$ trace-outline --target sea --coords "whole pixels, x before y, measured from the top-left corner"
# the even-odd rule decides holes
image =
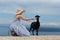
[[[48,25],[41,25],[39,29],[39,35],[60,35],[60,26]],[[8,24],[0,24],[0,36],[10,36],[11,35],[9,31],[9,29],[10,25]],[[24,25],[27,29],[29,32],[30,26],[29,25]],[[32,32],[30,32],[31,34],[32,36]],[[35,33],[35,32],[34,31],[34,33]]]

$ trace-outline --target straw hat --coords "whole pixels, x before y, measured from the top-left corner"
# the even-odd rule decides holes
[[[25,11],[22,9],[18,9],[16,13],[16,15],[19,15],[23,13]]]

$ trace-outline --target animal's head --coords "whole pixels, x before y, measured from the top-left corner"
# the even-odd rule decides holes
[[[38,19],[41,17],[38,15],[36,15],[35,18]]]

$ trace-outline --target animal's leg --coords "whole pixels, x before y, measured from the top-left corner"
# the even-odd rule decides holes
[[[34,30],[33,28],[32,33],[34,36]]]
[[[38,28],[36,31],[36,35],[38,36]]]

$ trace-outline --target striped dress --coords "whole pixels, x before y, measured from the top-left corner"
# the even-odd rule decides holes
[[[17,35],[22,36],[30,36],[30,32],[27,30],[25,26],[21,24],[20,19],[15,19],[14,22],[12,22],[10,26],[10,30],[14,31],[13,30],[17,33]]]

